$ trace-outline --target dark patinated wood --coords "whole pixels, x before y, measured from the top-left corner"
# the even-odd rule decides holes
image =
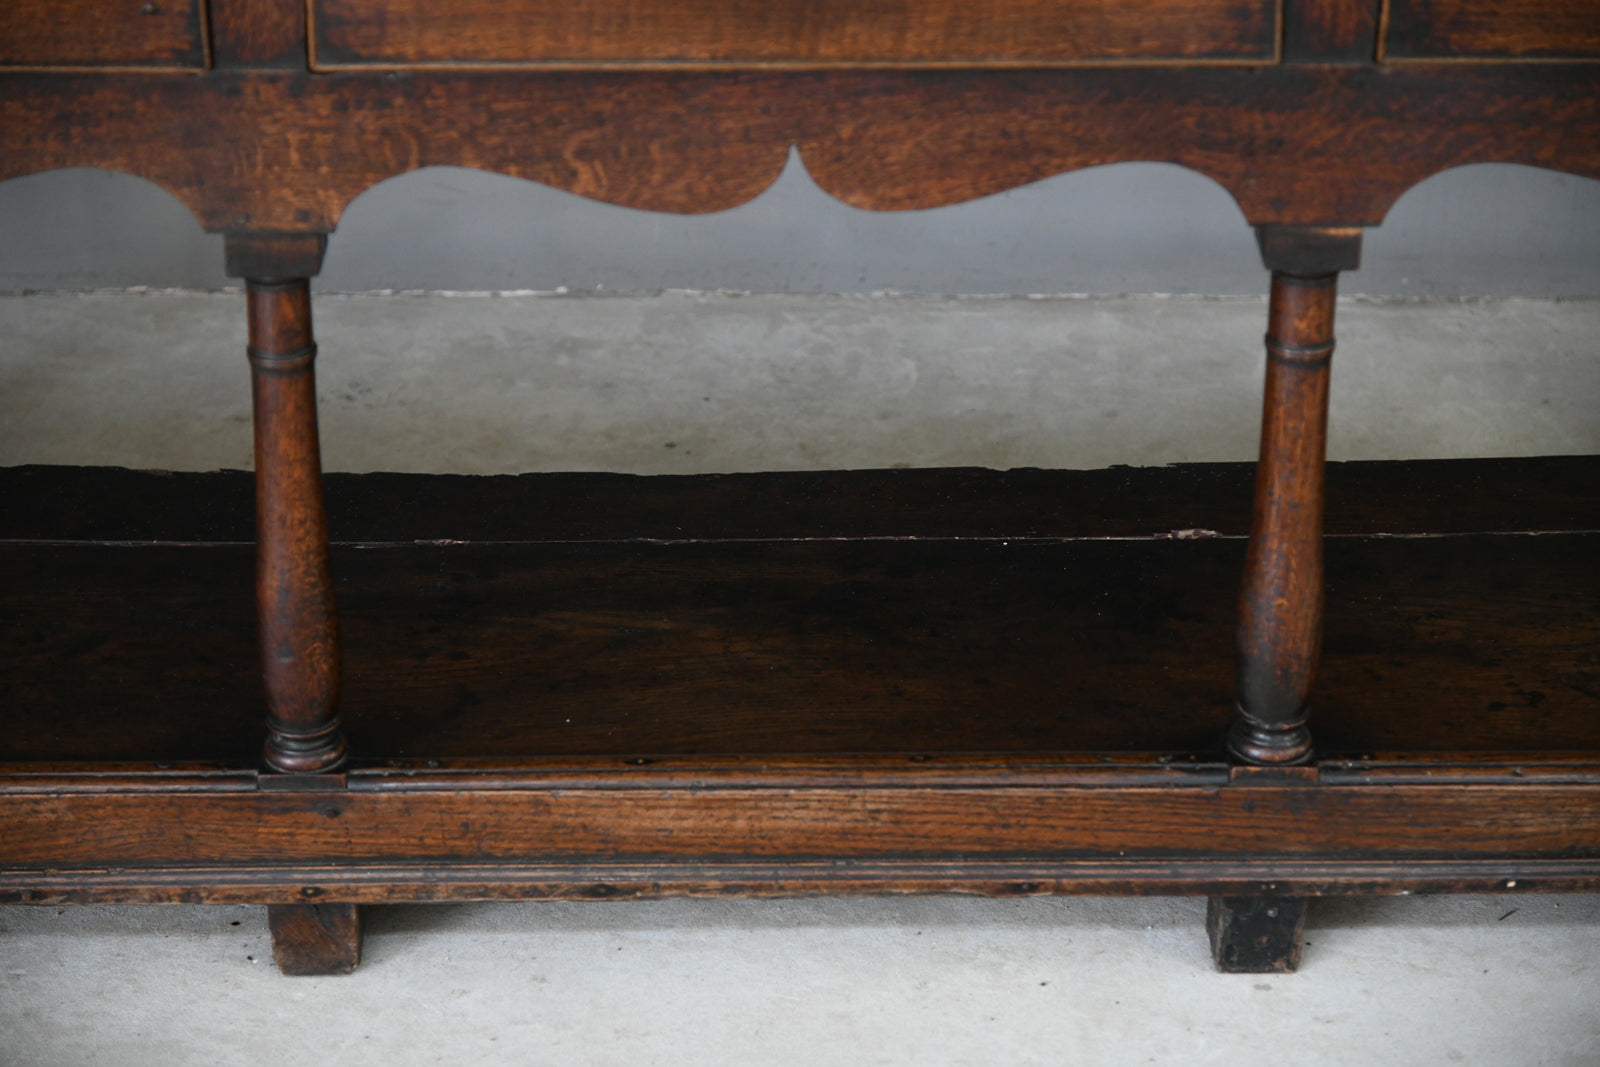
[[[1374,60],[1378,45],[1377,34],[1380,0],[1300,0],[1284,5],[1283,60],[1289,63],[1365,63]]]
[[[1300,965],[1307,901],[1305,897],[1278,896],[1214,897],[1208,900],[1206,925],[1216,966],[1222,973],[1293,973]]]
[[[1417,180],[1467,162],[1517,162],[1600,178],[1600,67],[1596,43],[1588,0],[1288,0],[909,4],[608,0],[561,9],[524,0],[465,0],[448,10],[408,0],[219,0],[207,5],[17,1],[1,15],[0,179],[68,165],[121,169],[162,184],[226,241],[229,273],[247,279],[257,438],[257,618],[269,701],[266,771],[259,768],[246,534],[220,504],[163,516],[151,506],[42,509],[0,553],[6,589],[0,779],[0,901],[251,901],[268,903],[279,962],[292,974],[348,971],[359,952],[358,903],[400,900],[838,891],[1183,892],[1212,896],[1211,933],[1223,969],[1293,968],[1305,896],[1346,892],[1559,890],[1600,887],[1600,685],[1594,678],[1596,524],[1591,464],[1497,467],[1503,478],[1537,468],[1548,480],[1484,503],[1482,466],[1444,490],[1411,467],[1336,501],[1324,579],[1322,464],[1335,277],[1356,265],[1360,236]],[[1245,484],[1236,472],[1081,475],[1073,503],[1030,504],[1056,475],[953,472],[766,480],[426,480],[427,508],[406,496],[424,482],[356,480],[332,568],[317,449],[308,281],[346,204],[376,182],[427,165],[487,168],[621,205],[679,212],[719,211],[758,195],[796,153],[822,188],[857,208],[906,209],[952,204],[1074,169],[1128,160],[1172,161],[1215,179],[1240,203],[1273,274],[1263,445],[1245,556]],[[340,574],[352,665],[351,760],[337,714],[340,667],[332,574]],[[1227,637],[1238,622],[1237,690],[1227,680]],[[1244,563],[1239,620],[1223,591]],[[460,505],[474,488],[513,516]],[[1315,761],[1304,718],[1318,704]]]
[[[1191,463],[1159,467],[1068,470],[956,468],[647,476],[585,472],[481,476],[325,473],[329,534],[335,542],[658,540],[765,538],[963,537],[1024,538],[1245,536],[1249,531],[1254,463]],[[1330,536],[1600,531],[1600,458],[1580,455],[1485,459],[1334,462],[1326,466],[1325,532]],[[0,541],[250,542],[253,538],[253,477],[244,471],[170,473],[109,468],[25,466],[0,469]]]
[[[1311,739],[1306,702],[1320,653],[1323,620],[1322,467],[1325,451],[1329,372],[1336,274],[1307,279],[1274,272],[1261,447],[1251,539],[1239,601],[1238,672],[1239,716],[1229,737],[1230,751],[1250,763],[1297,763],[1311,756]]]
[[[230,237],[229,264],[249,269],[276,268],[246,281],[255,430],[257,555],[257,612],[268,713],[264,760],[277,771],[310,773],[338,768],[348,752],[337,714],[340,674],[338,630],[322,495],[313,365],[317,350],[312,336],[309,285],[304,272],[321,254],[321,237],[258,241]]]
[[[1265,267],[1274,273],[1306,278],[1315,278],[1357,269],[1360,264],[1362,230],[1358,227],[1316,227],[1268,225],[1256,227],[1257,242]]]
[[[278,283],[307,279],[319,273],[326,248],[326,234],[276,233],[247,233],[228,234],[224,242],[224,267],[228,276],[262,282]],[[304,326],[305,340],[309,344],[309,317]]]
[[[355,904],[327,903],[268,904],[268,924],[272,939],[275,960],[282,974],[293,976],[340,975],[350,973],[360,964],[361,926],[359,909]]]
[[[581,862],[811,861],[938,860],[958,867],[967,860],[1026,861],[1067,874],[1076,859],[1296,859],[1349,864],[1352,875],[1371,861],[1450,860],[1571,860],[1587,871],[1600,856],[1600,776],[1593,761],[1548,779],[1502,771],[1499,782],[1292,780],[1272,783],[1238,782],[1218,763],[1195,769],[1158,764],[1124,769],[1103,781],[1096,765],[980,761],[949,782],[924,773],[921,760],[885,756],[851,767],[813,759],[748,761],[718,775],[715,767],[621,760],[560,774],[535,764],[525,771],[484,774],[465,769],[375,770],[351,776],[345,792],[249,789],[243,780],[102,785],[89,776],[78,787],[56,775],[34,784],[21,775],[0,794],[0,814],[14,830],[0,846],[0,864],[25,883],[27,870],[241,866]]]
[[[916,0],[892,5],[860,3],[856,0],[772,0],[758,5],[729,0],[599,0],[581,5],[553,5],[535,0],[457,0],[446,9],[425,0],[313,0],[317,67],[495,64],[704,64],[793,65],[932,64],[975,66],[1105,60],[1269,61],[1276,51],[1277,4],[1271,0],[1151,0],[1134,6],[1114,0],[1012,0],[1002,17],[964,0]]]
[[[272,68],[302,70],[307,69],[306,6],[303,0],[208,0],[212,42],[213,65],[217,68]]]
[[[1549,891],[1600,887],[1600,762],[1574,767],[1547,782],[1503,773],[1501,782],[1324,783],[1313,778],[1272,784],[1232,782],[1224,769],[1130,768],[1102,783],[1097,771],[1021,764],[965,768],[970,785],[922,780],[917,763],[881,761],[840,771],[809,764],[753,763],[724,774],[619,762],[607,769],[468,776],[458,772],[385,772],[352,776],[348,793],[251,791],[248,781],[104,786],[90,780],[15,780],[0,795],[0,817],[19,830],[0,843],[0,901],[238,899],[251,887],[268,902],[485,899],[589,894],[793,892],[856,887],[994,892],[1177,892],[1240,896],[1402,891]]]
[[[151,70],[204,69],[207,63],[203,6],[201,0],[51,0],[44,2],[11,2],[0,5],[0,69],[146,68]]]
[[[1300,860],[1275,857],[1235,860],[1198,857],[1179,860],[1073,860],[1069,865],[1007,860],[946,862],[921,860],[661,863],[554,862],[428,865],[373,864],[301,867],[287,865],[76,870],[0,871],[0,902],[33,904],[302,903],[310,896],[330,895],[355,904],[556,899],[597,901],[667,896],[744,897],[882,893],[973,893],[999,897],[1054,895],[1263,895],[1288,891],[1305,896],[1447,893],[1593,892],[1600,889],[1600,860],[1467,859],[1463,860]]]
[[[346,666],[342,712],[361,760],[579,755],[1128,750],[1219,758],[1231,706],[1233,606],[1248,520],[1248,466],[1101,472],[877,472],[720,478],[343,476],[334,480],[335,554]],[[1597,459],[1334,465],[1327,574],[1331,590],[1324,661],[1314,692],[1322,753],[1600,751],[1592,646],[1600,621],[1595,553]],[[122,502],[159,544],[12,544],[0,549],[7,612],[0,621],[0,704],[17,710],[0,736],[0,760],[221,760],[249,768],[259,739],[247,484],[219,493],[219,475],[122,475],[119,494],[102,478],[66,493],[45,542],[71,534],[73,502],[100,495],[102,537]],[[1176,538],[1157,521],[1216,522],[1223,537]],[[215,503],[236,507],[231,529],[210,529]],[[1234,501],[1223,514],[1201,506],[1208,493]],[[0,535],[16,537],[25,520],[3,517]],[[1503,533],[1465,536],[1463,522]],[[139,520],[138,507],[169,509]]]
[[[1323,619],[1323,472],[1326,444],[1329,371],[1334,344],[1333,323],[1338,271],[1357,265],[1361,234],[1359,229],[1289,230],[1271,226],[1260,231],[1262,255],[1272,275],[1262,433],[1250,541],[1239,605],[1239,716],[1230,735],[1229,749],[1250,764],[1293,764],[1310,758],[1311,744],[1306,703],[1320,654]]]
[[[346,668],[342,716],[361,756],[374,759],[813,752],[1136,751],[1220,758],[1232,707],[1232,599],[1244,553],[1240,541],[801,545],[394,546],[336,551]],[[1323,666],[1314,689],[1320,751],[1329,757],[1381,752],[1600,750],[1594,666],[1597,534],[1336,540],[1328,551],[1332,600]],[[252,765],[260,709],[247,547],[197,550],[171,547],[76,551],[46,547],[0,551],[8,584],[4,688],[17,711],[0,747],[7,760],[220,760]]]
[[[1600,6],[1593,0],[1388,0],[1384,57],[1399,60],[1452,59],[1460,60],[1481,59],[1600,59]]]
[[[1133,160],[1162,160],[1190,167],[1223,184],[1253,224],[1377,224],[1402,192],[1439,170],[1477,161],[1520,162],[1600,178],[1600,65],[1523,64],[1511,66],[1287,66],[1248,69],[1119,67],[1046,71],[620,72],[491,73],[438,71],[399,76],[216,72],[203,78],[170,75],[0,76],[0,178],[64,166],[103,166],[148,177],[188,204],[209,231],[331,232],[349,200],[380,180],[426,165],[458,165],[512,174],[604,201],[653,210],[705,213],[750,201],[778,177],[794,144],[820,187],[854,207],[893,210],[940,206],[998,192],[1076,168]]]

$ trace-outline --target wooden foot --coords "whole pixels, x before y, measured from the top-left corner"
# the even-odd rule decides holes
[[[1299,967],[1307,897],[1263,896],[1259,897],[1213,897],[1209,899],[1206,924],[1216,968],[1222,973],[1293,973]]]
[[[276,963],[283,974],[293,976],[350,974],[360,962],[361,926],[358,906],[353,904],[291,904],[268,906],[268,920]]]

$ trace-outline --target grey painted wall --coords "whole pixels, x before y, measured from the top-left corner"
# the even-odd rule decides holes
[[[382,182],[353,202],[334,236],[320,286],[325,289],[653,291],[664,289],[722,289],[776,292],[1073,293],[1260,293],[1265,283],[1249,230],[1231,197],[1205,177],[1167,164],[1127,164],[1075,172],[971,203],[930,211],[870,213],[843,206],[816,187],[795,157],[779,180],[754,202],[715,215],[680,217],[616,208],[508,177],[453,168],[431,168]],[[1478,165],[1437,175],[1407,193],[1367,241],[1364,267],[1344,281],[1343,292],[1388,296],[1600,296],[1600,182],[1513,165]],[[151,287],[222,288],[220,237],[203,234],[187,209],[149,182],[99,171],[71,169],[0,183],[0,290]]]

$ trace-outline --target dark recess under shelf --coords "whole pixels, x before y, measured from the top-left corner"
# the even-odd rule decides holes
[[[580,474],[486,478],[416,475],[329,475],[328,495],[345,654],[343,709],[357,766],[393,761],[554,757],[1144,752],[1215,761],[1232,712],[1234,602],[1243,556],[1252,467],[1249,463],[1098,471],[883,471],[644,478]],[[1600,458],[1550,459],[1333,464],[1329,471],[1326,652],[1312,702],[1321,756],[1600,753]],[[0,762],[33,764],[203,761],[254,767],[263,731],[253,618],[250,476],[32,467],[0,470],[0,575],[6,608],[0,627]]]

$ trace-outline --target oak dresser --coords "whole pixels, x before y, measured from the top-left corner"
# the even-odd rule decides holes
[[[1600,889],[1600,690],[1596,646],[1595,462],[1579,460],[1351,467],[1324,480],[1324,438],[1337,276],[1358,264],[1362,234],[1415,182],[1462,163],[1512,161],[1600,178],[1600,2],[1582,0],[166,0],[15,0],[0,7],[0,179],[62,167],[105,167],[157,182],[225,240],[228,273],[245,280],[256,431],[254,536],[246,484],[230,477],[18,469],[7,473],[8,690],[0,748],[0,899],[11,903],[248,902],[267,904],[280,967],[291,974],[348,971],[359,957],[359,907],[387,902],[696,893],[934,892],[1206,894],[1216,962],[1225,970],[1293,970],[1307,900],[1328,893]],[[751,200],[776,178],[793,148],[819,186],[850,206],[884,211],[954,204],[1086,166],[1145,159],[1187,166],[1224,186],[1255,230],[1271,285],[1260,462],[1250,471],[900,472],[673,480],[562,476],[480,481],[330,477],[319,472],[310,284],[347,202],[384,178],[432,164],[484,168],[635,209],[710,213]]]

